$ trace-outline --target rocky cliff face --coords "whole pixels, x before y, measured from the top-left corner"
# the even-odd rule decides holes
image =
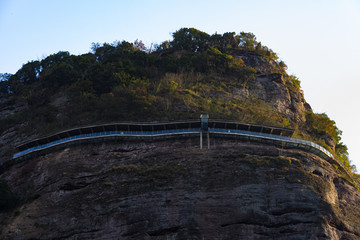
[[[257,73],[257,79],[252,83],[250,88],[248,88],[249,92],[248,96],[250,96],[255,99],[260,99],[266,102],[277,111],[287,116],[290,121],[301,123],[305,122],[304,113],[312,110],[310,106],[306,101],[301,91],[295,90],[290,87],[292,84],[287,74],[284,74],[284,70],[276,63],[272,60],[255,54],[245,54],[240,52],[235,55],[245,61],[245,64],[254,68]]]
[[[360,192],[338,173],[331,164],[312,154],[301,151],[230,140],[211,139],[211,150],[200,150],[197,139],[152,142],[121,142],[74,146],[20,163],[0,175],[8,182],[13,192],[29,200],[26,203],[9,213],[0,213],[0,239],[7,239],[360,239]]]

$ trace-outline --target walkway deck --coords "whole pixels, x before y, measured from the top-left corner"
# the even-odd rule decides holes
[[[185,122],[161,123],[116,123],[90,126],[72,129],[64,131],[45,137],[36,139],[22,144],[17,147],[18,152],[13,155],[13,160],[20,161],[33,156],[43,154],[54,150],[60,147],[71,145],[75,143],[94,142],[109,140],[131,140],[140,141],[145,140],[149,141],[173,138],[179,138],[200,137],[201,129],[201,121],[183,121]],[[294,131],[290,129],[250,124],[235,122],[229,122],[221,120],[208,120],[208,132],[210,138],[234,138],[246,141],[254,141],[278,146],[284,148],[296,148],[311,152],[332,163],[336,164],[351,176],[350,172],[328,151],[321,146],[312,142],[294,138],[291,137]]]

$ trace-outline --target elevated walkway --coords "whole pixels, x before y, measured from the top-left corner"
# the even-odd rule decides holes
[[[210,149],[210,138],[232,138],[244,141],[254,141],[278,146],[284,148],[292,148],[301,149],[313,153],[326,160],[337,165],[342,169],[351,177],[350,173],[331,153],[321,146],[310,141],[292,138],[294,131],[291,129],[227,121],[221,120],[212,120],[208,119],[208,115],[202,115],[201,121],[189,121],[166,123],[117,123],[89,126],[71,129],[54,134],[46,137],[35,139],[17,146],[17,152],[13,156],[13,160],[20,161],[38,155],[44,154],[66,146],[88,142],[98,142],[112,140],[123,140],[144,141],[165,140],[171,138],[179,138],[200,137],[200,148],[202,148],[203,133],[207,136],[208,144],[207,144]]]

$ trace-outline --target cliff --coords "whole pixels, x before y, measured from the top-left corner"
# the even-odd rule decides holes
[[[326,115],[313,113],[302,92],[299,79],[286,73],[286,66],[271,49],[262,46],[251,33],[230,33],[209,35],[198,30],[183,28],[173,34],[173,41],[161,43],[153,52],[147,51],[137,43],[120,42],[95,46],[92,53],[74,56],[66,52],[59,52],[40,61],[29,62],[7,80],[0,83],[0,239],[360,239],[360,194],[355,173],[347,174],[335,165],[305,150],[278,147],[268,144],[218,138],[210,138],[211,150],[199,150],[199,138],[146,141],[115,141],[73,145],[19,162],[11,160],[17,146],[24,142],[74,127],[114,122],[154,122],[188,120],[198,120],[200,113],[209,113],[211,118],[295,129],[293,137],[313,141],[331,152],[349,171],[353,170],[347,155],[347,148],[341,141],[341,132]]]

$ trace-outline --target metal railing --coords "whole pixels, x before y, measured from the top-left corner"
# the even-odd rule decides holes
[[[311,150],[312,147],[314,152],[318,153],[319,151],[326,155],[329,158],[335,158],[330,152],[323,147],[317,144],[310,141],[303,140],[289,137],[274,135],[262,133],[244,131],[242,130],[233,130],[214,128],[209,128],[210,133],[218,133],[232,135],[239,135],[244,137],[248,137],[249,140],[251,140],[251,137],[255,137],[259,139],[265,139],[280,143],[288,143],[292,144],[291,147],[301,147],[310,150]]]
[[[57,140],[52,142],[32,147],[14,154],[13,159],[19,158],[35,152],[39,152],[43,150],[63,144],[78,141],[89,139],[103,138],[110,137],[150,137],[157,136],[159,137],[169,135],[179,135],[198,134],[200,129],[175,129],[173,130],[166,130],[150,132],[128,131],[117,131],[103,132],[86,134],[82,134]]]
[[[70,144],[76,142],[88,141],[93,139],[120,138],[125,138],[145,139],[174,137],[185,136],[200,136],[201,129],[197,128],[191,128],[187,129],[176,129],[156,131],[108,131],[85,134],[81,134],[64,138],[35,146],[18,152],[13,155],[13,160],[21,160],[43,151],[63,145]],[[344,165],[339,161],[327,150],[323,147],[313,142],[294,138],[270,134],[264,133],[241,130],[218,128],[209,128],[208,129],[210,136],[215,137],[222,137],[231,136],[241,138],[250,141],[258,141],[280,145],[283,147],[288,147],[301,149],[312,152],[326,160],[332,160],[344,170],[350,177],[351,175]]]

